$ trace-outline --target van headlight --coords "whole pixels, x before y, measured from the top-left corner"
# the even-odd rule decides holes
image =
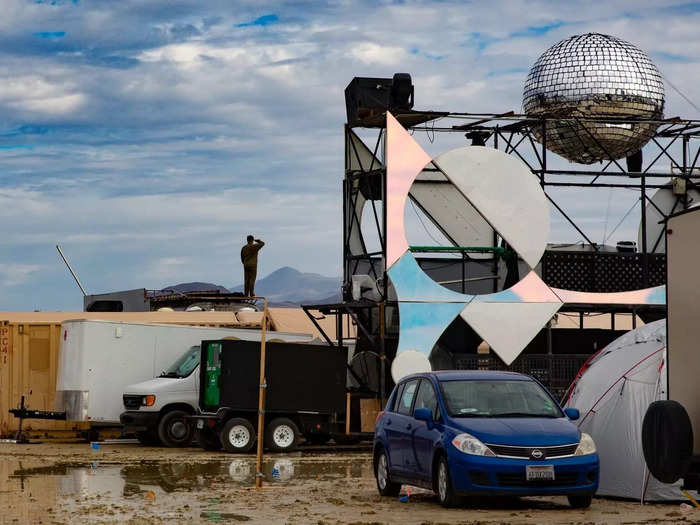
[[[594,441],[590,435],[586,433],[581,433],[581,437],[580,442],[574,454],[576,456],[581,456],[588,455],[596,453],[596,447]]]
[[[155,404],[156,396],[154,395],[147,395],[142,397],[142,406],[152,406]]]
[[[467,433],[462,433],[453,438],[452,445],[461,452],[472,455],[489,456],[495,456],[494,452],[490,450],[487,446],[475,437]]]

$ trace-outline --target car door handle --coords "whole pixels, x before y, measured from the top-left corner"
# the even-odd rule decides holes
[[[391,425],[391,419],[387,419],[386,421],[386,425],[388,426]]]
[[[413,427],[412,426],[409,422],[409,424],[407,424],[406,429],[409,430]]]

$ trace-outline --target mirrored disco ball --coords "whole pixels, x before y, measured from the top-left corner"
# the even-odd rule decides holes
[[[625,157],[639,150],[653,136],[658,124],[642,120],[663,118],[664,89],[660,72],[645,53],[635,46],[616,37],[594,33],[571,36],[549,48],[536,62],[530,71],[524,88],[523,109],[528,116],[560,119],[546,122],[546,148],[572,161],[585,164]],[[640,121],[620,123],[581,120],[589,117],[602,118],[611,117]],[[542,142],[543,128],[535,125],[532,130],[538,141]]]

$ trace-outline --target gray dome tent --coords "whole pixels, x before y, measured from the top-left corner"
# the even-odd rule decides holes
[[[577,423],[581,431],[589,433],[596,443],[600,459],[600,480],[597,495],[639,499],[643,501],[684,500],[679,484],[665,484],[653,478],[646,467],[642,449],[642,422],[649,403],[667,398],[666,361],[666,320],[660,320],[630,331],[614,341],[593,356],[583,367],[572,384],[565,406],[579,409],[581,416]]]

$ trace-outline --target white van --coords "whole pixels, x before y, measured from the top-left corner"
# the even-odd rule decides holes
[[[203,327],[86,320],[73,320],[62,323],[56,390],[56,411],[65,411],[68,421],[87,421],[94,425],[120,425],[120,416],[124,409],[122,396],[127,386],[157,377],[167,370],[188,350],[202,341],[229,337],[248,340],[260,340],[260,330]],[[292,334],[304,341],[310,340],[312,336]],[[276,337],[278,332],[270,332],[270,337]]]

